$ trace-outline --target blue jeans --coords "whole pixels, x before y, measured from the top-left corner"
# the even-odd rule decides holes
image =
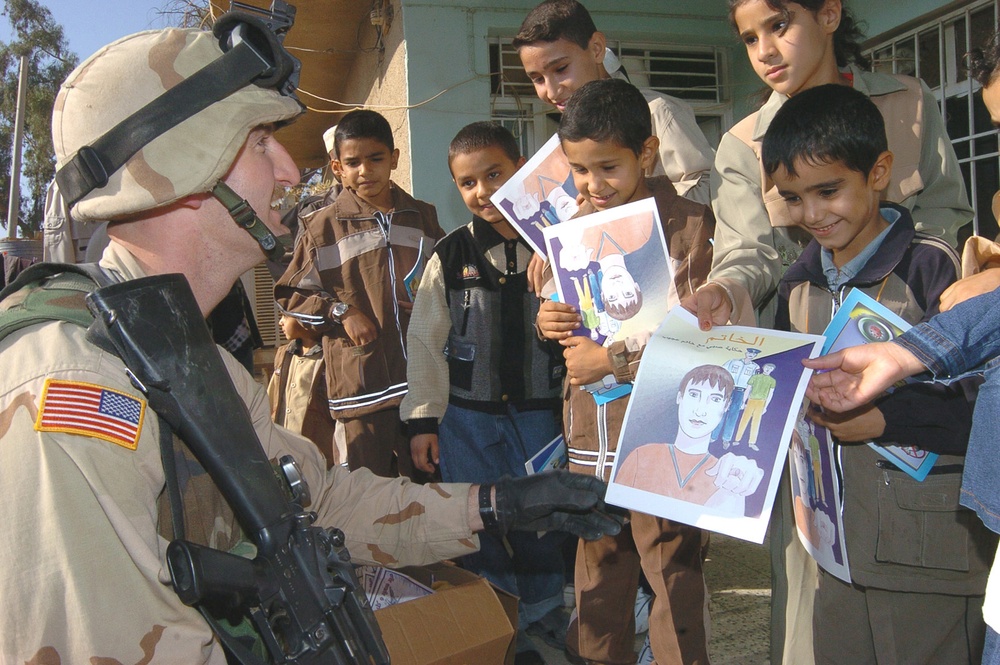
[[[983,665],[1000,665],[1000,634],[988,625],[986,627],[986,635],[985,644],[982,662]]]
[[[493,415],[449,405],[439,428],[439,453],[442,478],[447,482],[491,483],[506,475],[517,477],[526,475],[524,463],[560,432],[555,414],[550,410],[517,411],[511,407],[508,415]],[[562,532],[549,532],[539,537],[535,532],[511,532],[505,537],[512,553],[508,553],[503,540],[481,531],[479,552],[462,557],[462,566],[484,577],[498,587],[520,597],[519,622],[522,629],[562,604],[562,589],[565,582],[563,557],[560,549],[565,536]]]
[[[723,419],[712,433],[712,441],[718,440],[720,437],[725,441],[733,441],[735,432],[743,406],[743,395],[746,389],[745,388],[735,387],[732,394]]]
[[[1000,358],[1000,288],[959,304],[954,308],[912,328],[895,341],[911,352],[939,379],[957,380],[966,374],[983,371],[985,363],[986,382],[980,386],[975,406],[962,484],[961,504],[976,511],[986,526],[1000,533],[1000,487],[995,480],[1000,474],[1000,457],[997,453],[1000,430]]]

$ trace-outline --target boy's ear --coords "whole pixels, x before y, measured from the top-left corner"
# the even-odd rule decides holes
[[[827,33],[831,35],[835,33],[838,28],[841,21],[843,7],[842,0],[826,0],[823,5],[816,14],[817,20]]]
[[[395,170],[397,168],[400,151],[397,147],[392,151],[391,158],[391,170]]]
[[[602,32],[596,30],[588,43],[587,49],[588,53],[592,56],[596,64],[603,64],[606,48],[606,39]]]
[[[878,157],[869,175],[869,182],[872,189],[878,192],[884,192],[888,187],[891,179],[893,159],[893,154],[889,151],[884,151]]]
[[[644,172],[650,172],[656,162],[658,156],[659,140],[658,136],[649,136],[643,143],[641,151],[639,156],[640,164]]]
[[[338,181],[342,181],[342,172],[341,163],[339,159],[332,157],[331,160],[331,170]]]
[[[525,164],[527,160],[524,156],[520,156],[518,160],[516,161],[515,166],[518,170],[519,169]]]

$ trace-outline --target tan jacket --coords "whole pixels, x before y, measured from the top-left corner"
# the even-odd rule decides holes
[[[347,459],[341,459],[335,443],[336,422],[330,414],[326,394],[326,379],[321,345],[316,345],[307,353],[301,352],[301,342],[296,340],[279,348],[275,353],[274,368],[267,389],[272,419],[275,423],[309,439],[322,451],[329,465],[346,463]]]
[[[727,285],[736,302],[733,320],[750,323],[754,309],[763,310],[760,325],[771,326],[774,314],[774,295],[781,276],[810,238],[790,223],[786,207],[770,180],[763,177],[759,159],[760,143],[775,114],[788,97],[773,92],[763,107],[734,126],[720,141],[712,174],[713,208],[716,216],[715,253],[710,279]],[[955,246],[958,228],[973,219],[961,172],[933,94],[917,79],[862,71],[852,66],[854,88],[869,96],[885,118],[889,149],[894,153],[893,172],[886,198],[911,210],[917,230],[941,238]]]
[[[7,610],[0,617],[0,662],[226,663],[225,657],[199,612],[181,603],[170,585],[164,557],[167,541],[159,535],[158,502],[165,486],[158,444],[159,423],[141,395],[130,383],[119,360],[87,343],[83,327],[64,322],[47,322],[12,333],[0,343],[0,468],[4,468],[0,520],[5,533],[0,543],[0,595]],[[470,553],[479,546],[467,523],[467,485],[413,485],[402,479],[377,478],[364,469],[351,473],[337,466],[327,471],[325,460],[313,444],[271,423],[265,390],[229,355],[222,353],[229,374],[244,401],[268,458],[291,454],[299,461],[312,494],[319,525],[342,527],[353,559],[392,565],[420,564]],[[48,380],[94,386],[142,410],[133,445],[110,441],[100,432],[93,436],[44,429]],[[101,263],[128,279],[143,276],[135,258],[113,242]],[[220,514],[216,534],[222,542],[231,528]]]
[[[405,339],[411,314],[399,305],[410,302],[403,280],[417,262],[427,262],[437,240],[444,236],[433,205],[418,201],[392,184],[394,211],[384,215],[346,189],[337,198],[335,203],[303,218],[291,263],[274,288],[279,307],[303,323],[324,333],[323,344],[330,411],[336,419],[352,418],[398,406],[407,390]],[[377,338],[363,346],[355,346],[340,324],[330,318],[331,307],[342,302],[364,314],[377,328]]]

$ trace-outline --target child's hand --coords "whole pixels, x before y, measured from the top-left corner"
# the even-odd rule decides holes
[[[398,305],[400,310],[407,313],[412,313],[413,307],[413,302],[408,300],[397,300]]]
[[[410,443],[410,449],[413,463],[416,468],[429,474],[433,474],[435,469],[435,465],[439,464],[439,455],[438,434],[418,434],[411,438]]]
[[[560,342],[564,347],[564,357],[566,361],[566,369],[571,385],[586,385],[600,380],[614,371],[606,348],[598,344],[589,338],[582,336],[569,336]]]
[[[551,269],[547,274],[548,263],[545,257],[535,252],[530,259],[526,269],[526,275],[528,286],[528,290],[538,296],[542,297],[542,291],[545,284],[551,276]]]
[[[377,329],[367,316],[360,312],[357,308],[351,307],[347,311],[340,319],[345,331],[355,346],[362,346],[375,340],[377,336]]]
[[[721,285],[709,283],[683,299],[679,304],[697,317],[701,331],[709,331],[713,325],[724,325],[728,323],[732,314],[732,304],[726,291]]]
[[[1000,269],[992,268],[957,281],[947,288],[941,295],[939,307],[942,312],[947,311],[962,302],[1000,287]]]
[[[557,341],[562,340],[570,336],[572,331],[580,327],[582,319],[578,311],[570,305],[553,301],[545,301],[541,303],[536,321],[536,325],[544,338]]]
[[[879,408],[869,404],[854,410],[843,413],[834,413],[811,409],[809,414],[811,419],[818,424],[826,427],[837,440],[844,443],[866,442],[881,436],[885,430],[886,423],[883,415]]]

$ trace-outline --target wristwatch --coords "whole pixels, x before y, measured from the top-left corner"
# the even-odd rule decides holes
[[[330,316],[335,323],[340,323],[343,316],[347,311],[349,307],[347,303],[339,302],[332,306],[330,310]]]

